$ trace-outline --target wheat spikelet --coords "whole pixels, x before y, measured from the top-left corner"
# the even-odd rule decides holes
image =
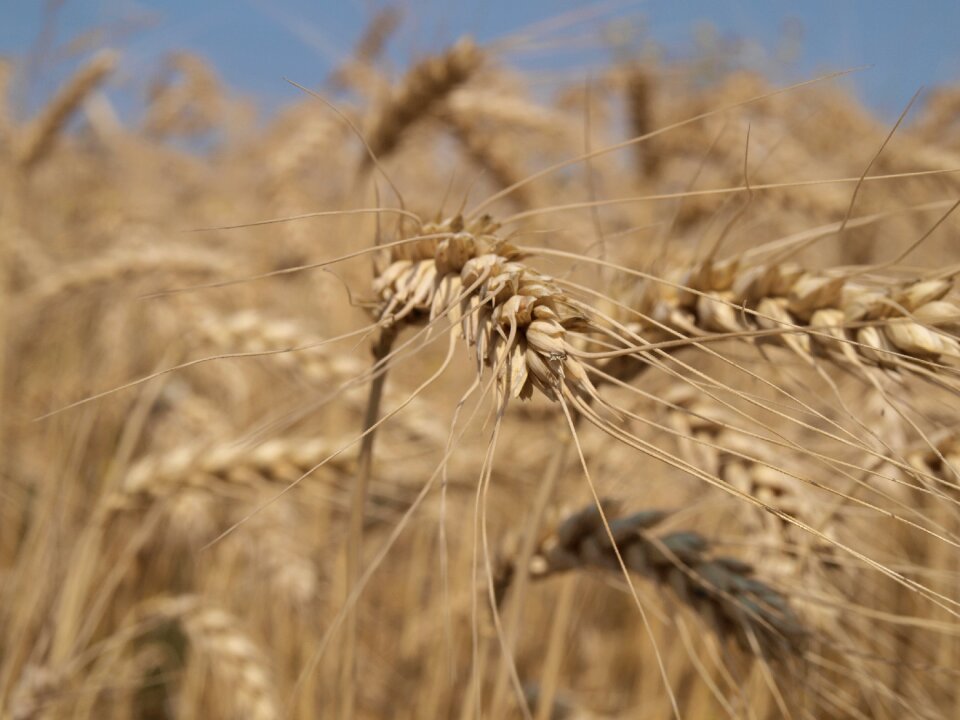
[[[167,60],[164,75],[156,80],[150,89],[150,101],[144,125],[147,132],[160,137],[179,134],[188,136],[202,133],[219,126],[224,104],[215,73],[202,59],[191,54],[179,52],[171,55]]]
[[[103,82],[112,71],[118,62],[118,55],[111,51],[101,51],[75,74],[25,130],[20,142],[17,161],[22,168],[28,169],[44,158],[52,147],[55,140],[70,117],[94,89]]]
[[[954,87],[944,87],[933,90],[927,98],[923,114],[914,127],[915,132],[925,139],[939,146],[955,137],[958,113],[960,109],[960,91]],[[953,147],[960,150],[960,145],[953,139]]]
[[[48,707],[56,701],[60,695],[63,685],[63,679],[57,673],[46,667],[35,665],[26,665],[13,691],[7,713],[2,716],[11,720],[32,720],[43,717]]]
[[[12,62],[3,58],[0,62],[0,136],[4,141],[5,144],[9,143],[13,128],[13,120],[10,110],[10,93],[11,83],[14,73],[14,67]]]
[[[386,156],[394,150],[409,127],[419,119],[426,116],[456,88],[466,82],[480,66],[484,55],[470,38],[463,38],[442,55],[428,58],[419,63],[408,72],[399,89],[377,114],[368,137],[368,143],[373,154],[379,158]],[[370,161],[367,157],[364,162],[365,168]]]
[[[801,652],[807,631],[782,594],[754,578],[752,566],[733,558],[713,555],[708,540],[694,531],[680,531],[654,536],[648,531],[668,515],[665,511],[651,510],[620,516],[614,503],[604,500],[604,512],[608,515],[613,536],[628,569],[663,585],[710,623],[720,635],[735,637],[745,649],[752,646],[751,636],[755,637],[765,653],[775,655]],[[619,573],[620,566],[606,533],[598,507],[592,505],[565,517],[540,543],[526,570],[533,579],[542,579],[561,572],[590,568]],[[498,569],[496,580],[498,597],[506,593],[515,569],[507,559]]]
[[[291,530],[302,524],[290,504],[277,502],[270,505],[252,519],[250,530],[254,538],[250,551],[253,556],[253,573],[258,579],[267,583],[275,597],[295,609],[309,608],[317,596],[320,581],[310,547],[292,535]]]
[[[102,498],[102,522],[147,509],[161,501],[171,526],[170,534],[190,546],[206,541],[231,515],[224,516],[224,499],[253,496],[267,488],[284,488],[305,477],[347,483],[355,474],[355,462],[342,449],[350,447],[352,438],[337,439],[282,437],[249,447],[234,443],[184,445],[169,451],[146,456],[134,464],[126,474],[122,488]],[[375,521],[389,516],[393,509],[408,502],[407,494],[392,483],[376,484],[373,498],[376,502],[366,514]],[[344,506],[346,500],[322,492],[325,499]]]
[[[376,12],[370,20],[355,47],[349,59],[331,75],[331,84],[335,90],[353,87],[363,90],[381,85],[374,67],[382,54],[390,37],[394,34],[402,18],[399,10],[393,6],[385,6]]]
[[[654,130],[653,105],[652,97],[654,90],[654,82],[649,72],[643,66],[634,64],[628,68],[625,79],[625,89],[627,114],[631,137],[643,136]],[[655,138],[653,141],[635,145],[634,152],[637,158],[637,167],[642,178],[656,177],[661,165],[661,159],[657,151]]]
[[[451,94],[447,103],[450,112],[461,118],[466,118],[494,126],[552,135],[574,134],[574,129],[569,127],[569,118],[549,107],[541,106],[513,93],[498,89],[489,89],[467,86],[459,89]]]
[[[350,465],[340,457],[334,458],[320,469],[315,467],[341,447],[319,439],[307,440],[283,438],[249,448],[233,444],[183,446],[143,458],[131,467],[121,488],[103,497],[99,509],[99,525],[114,529],[153,509],[160,510],[165,523],[157,533],[157,540],[172,542],[176,547],[190,549],[203,545],[234,521],[230,499],[257,497],[267,487],[285,488],[310,471],[312,478],[327,477],[348,471]]]
[[[270,211],[274,217],[287,217],[300,214],[313,207],[318,200],[316,183],[313,174],[321,166],[333,172],[330,162],[338,159],[333,147],[341,138],[344,128],[326,114],[317,112],[314,103],[301,103],[281,112],[271,125],[261,149],[265,166],[265,198],[268,202]],[[288,237],[293,253],[304,254],[315,249],[315,228],[308,222],[291,222],[280,225],[279,232]]]
[[[270,353],[263,358],[286,368],[315,387],[327,389],[356,382],[366,376],[367,368],[361,361],[334,346],[325,343],[301,323],[292,320],[272,318],[262,313],[250,310],[225,315],[202,309],[196,312],[195,333],[202,343],[221,353]],[[413,439],[441,441],[445,438],[448,430],[419,398],[413,398],[395,423]],[[401,392],[387,390],[386,401],[391,405],[398,405],[408,399]]]

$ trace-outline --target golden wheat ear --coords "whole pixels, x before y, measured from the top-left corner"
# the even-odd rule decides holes
[[[479,68],[484,58],[482,50],[469,38],[463,38],[442,55],[427,58],[411,68],[397,89],[372,120],[369,135],[369,150],[377,159],[383,159],[395,150],[408,129],[443,101],[454,89],[467,81]],[[366,157],[361,165],[366,170],[370,165],[370,159]]]
[[[117,65],[119,60],[118,54],[112,51],[104,50],[99,53],[75,73],[37,117],[26,128],[18,142],[17,163],[24,170],[30,169],[48,156],[56,140],[71,117],[96,88],[105,81]]]
[[[216,699],[230,698],[231,709],[240,716],[256,720],[275,720],[282,715],[271,668],[261,648],[250,638],[237,618],[197,596],[155,597],[136,609],[137,624],[149,626],[173,622],[185,636],[191,654],[186,663],[185,672],[205,672],[213,686],[206,692],[214,692]],[[192,690],[198,686],[189,682],[184,685]],[[160,634],[153,636],[159,640],[164,636]]]

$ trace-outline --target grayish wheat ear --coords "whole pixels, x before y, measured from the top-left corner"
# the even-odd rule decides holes
[[[744,648],[752,647],[751,636],[758,641],[765,654],[801,653],[808,631],[790,606],[787,597],[755,578],[753,568],[748,564],[733,558],[712,554],[708,539],[691,530],[652,535],[651,530],[669,514],[665,511],[649,510],[627,515],[618,515],[615,502],[603,501],[616,543],[629,570],[654,581],[673,592],[679,600],[693,609],[721,635],[735,637]],[[618,574],[620,568],[602,523],[599,508],[590,506],[563,518],[541,542],[527,569],[531,577],[540,579],[564,572],[593,568]],[[507,560],[499,565],[497,591],[501,597],[508,590],[513,573],[520,571]]]

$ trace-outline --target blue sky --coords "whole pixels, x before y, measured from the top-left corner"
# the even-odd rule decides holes
[[[793,81],[828,70],[871,65],[850,81],[867,103],[886,116],[895,116],[918,87],[960,82],[960,0],[727,0],[655,0],[599,4],[558,0],[490,0],[470,2],[415,0],[404,5],[404,28],[391,44],[390,57],[396,61],[433,51],[467,31],[483,42],[502,38],[522,27],[576,9],[604,8],[601,23],[620,23],[639,46],[648,37],[668,56],[687,56],[709,22],[721,38],[750,41],[745,53],[748,62],[767,70],[777,81]],[[113,27],[115,43],[124,51],[126,80],[132,84],[153,70],[166,51],[186,48],[207,57],[231,86],[255,98],[266,112],[297,94],[284,80],[285,76],[305,84],[319,84],[351,47],[377,3],[366,0],[63,0],[57,12],[52,47],[61,48],[79,33],[101,26]],[[21,55],[36,46],[42,23],[45,0],[0,0],[0,54]],[[602,50],[576,50],[576,40],[592,22],[565,30],[566,42],[541,50],[514,53],[509,60],[533,68],[567,70],[585,75],[587,66],[603,62]],[[69,61],[41,65],[34,78],[35,92],[43,95],[69,68]],[[799,38],[799,54],[787,63],[778,53],[786,38]]]

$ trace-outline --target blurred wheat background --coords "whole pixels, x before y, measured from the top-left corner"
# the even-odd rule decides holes
[[[684,58],[665,57],[584,11],[483,42],[465,35],[397,67],[386,51],[412,15],[393,7],[370,12],[363,37],[327,78],[265,118],[188,48],[131,75],[110,31],[71,39],[71,75],[31,104],[29,54],[0,60],[0,713],[11,720],[34,718],[952,718],[960,715],[960,403],[960,303],[953,281],[960,270],[960,85],[927,88],[897,121],[862,107],[844,77],[812,75],[789,88],[731,59],[732,48],[708,42]],[[602,62],[586,74],[528,69],[509,60],[515,49],[588,42]],[[138,91],[134,107],[116,107],[110,89],[120,75]]]

